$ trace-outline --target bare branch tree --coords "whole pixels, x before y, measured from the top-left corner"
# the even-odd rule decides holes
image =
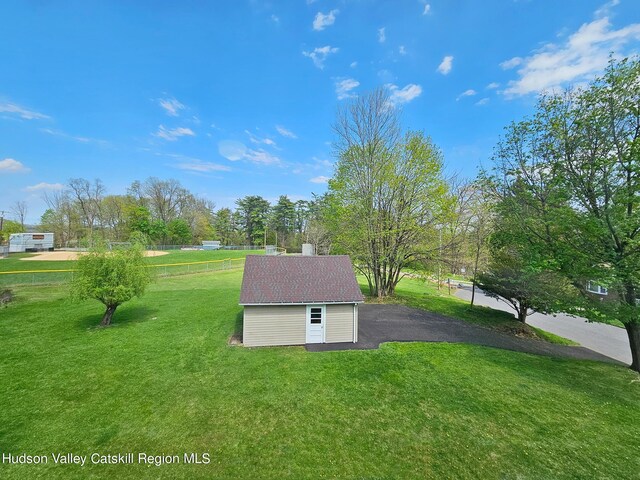
[[[12,205],[11,210],[12,214],[17,222],[21,224],[22,230],[25,230],[25,222],[28,211],[28,207],[26,201],[17,201]]]

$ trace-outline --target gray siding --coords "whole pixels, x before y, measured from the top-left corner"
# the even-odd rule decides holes
[[[244,306],[243,335],[243,345],[248,346],[291,345],[300,345],[306,342],[306,305],[285,305],[283,306]]]
[[[346,342],[354,342],[354,304],[338,304],[334,305],[330,304],[326,306],[325,339],[327,343]]]

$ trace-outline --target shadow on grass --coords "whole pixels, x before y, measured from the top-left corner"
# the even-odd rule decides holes
[[[237,337],[242,338],[243,326],[243,312],[242,310],[237,313],[235,321],[234,330],[234,337]]]
[[[107,328],[114,326],[123,326],[153,320],[159,310],[148,306],[141,306],[127,307],[126,305],[118,308],[113,316],[111,324],[109,327],[101,327],[100,323],[103,317],[104,312],[97,314],[84,316],[78,320],[77,325],[79,328],[84,330],[94,328]]]

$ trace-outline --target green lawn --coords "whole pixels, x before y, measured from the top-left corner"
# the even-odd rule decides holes
[[[448,288],[444,287],[440,291],[432,282],[406,277],[398,284],[394,297],[384,300],[384,303],[401,303],[412,307],[424,309],[501,331],[508,334],[548,341],[548,342],[566,345],[578,345],[576,342],[531,326],[522,324],[510,313],[481,306],[470,307],[470,303],[455,296],[453,287],[450,295]],[[359,282],[364,295],[368,294],[367,280],[359,276]],[[368,298],[369,302],[378,303],[378,298]]]
[[[66,270],[72,270],[75,266],[75,261],[26,261],[21,259],[36,255],[28,252],[28,254],[12,254],[9,258],[0,260],[0,288],[9,287],[16,285],[25,285],[59,284],[69,281],[72,274]],[[221,269],[220,260],[244,258],[248,254],[265,254],[262,250],[218,251],[187,251],[173,250],[164,255],[146,258],[147,264],[158,266],[152,269],[160,275],[176,275],[201,271]],[[176,266],[171,264],[193,263],[197,264]],[[236,261],[230,264],[238,267],[242,262]],[[209,264],[203,264],[198,262],[213,262]]]
[[[241,309],[238,304],[241,270],[160,279],[143,299],[130,302],[117,311],[112,328],[96,328],[103,310],[97,302],[70,303],[60,287],[17,287],[17,301],[0,310],[0,452],[43,454],[58,452],[117,454],[129,452],[157,454],[210,453],[209,465],[115,465],[63,466],[53,465],[0,466],[0,478],[386,478],[550,478],[636,478],[640,468],[640,378],[629,369],[602,363],[550,358],[463,344],[401,343],[384,345],[379,350],[309,353],[300,347],[251,349],[227,346],[227,340],[241,325]]]
[[[229,258],[243,258],[248,254],[264,254],[263,250],[228,250],[206,251],[186,251],[175,250],[166,252],[168,254],[155,257],[147,257],[146,261],[152,265],[189,262],[211,261]],[[26,261],[21,259],[35,256],[37,254],[31,253],[14,254],[5,259],[0,259],[0,272],[14,271],[43,270],[73,269],[76,261]]]

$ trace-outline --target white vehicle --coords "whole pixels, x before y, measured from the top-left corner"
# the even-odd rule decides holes
[[[54,233],[18,233],[16,234],[11,234],[9,240],[9,253],[18,253],[38,251],[53,251],[54,247]]]

